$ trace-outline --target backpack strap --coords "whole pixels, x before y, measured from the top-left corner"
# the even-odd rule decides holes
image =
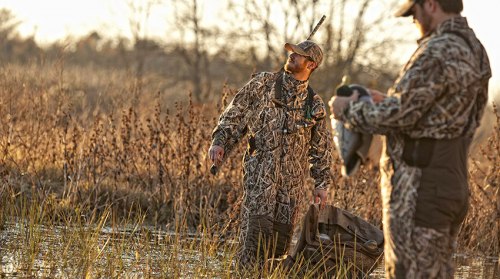
[[[309,120],[312,119],[312,111],[314,96],[316,94],[312,88],[308,85],[307,89],[308,91],[304,107],[304,118]]]
[[[275,93],[274,100],[273,100],[276,106],[280,108],[283,107],[282,97],[283,95],[282,87],[283,83],[284,68],[283,68],[277,73],[274,87],[274,91]]]
[[[276,107],[280,108],[286,106],[282,101],[283,92],[282,90],[284,70],[283,67],[277,74],[274,87],[275,95],[273,100],[276,106]],[[304,112],[304,118],[309,120],[312,119],[312,111],[314,96],[316,94],[312,88],[308,84],[307,91],[308,91],[305,103],[303,108]]]

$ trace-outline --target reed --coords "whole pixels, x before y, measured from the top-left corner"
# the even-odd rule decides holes
[[[296,264],[286,271],[283,266],[272,263],[273,252],[266,249],[263,253],[263,262],[262,271],[252,270],[241,271],[235,268],[235,261],[237,244],[230,239],[222,239],[218,236],[210,233],[212,229],[202,226],[190,233],[186,219],[178,219],[170,230],[159,230],[145,223],[145,214],[131,214],[124,218],[116,219],[117,212],[109,207],[99,211],[95,211],[90,215],[82,215],[80,210],[76,209],[72,212],[59,212],[57,218],[50,217],[45,214],[51,200],[35,197],[28,202],[24,199],[20,201],[2,195],[2,207],[8,212],[17,213],[10,215],[4,215],[6,222],[0,234],[2,241],[1,251],[3,256],[0,274],[4,276],[67,278],[108,278],[121,277],[159,278],[207,277],[232,278],[241,276],[247,278],[282,278],[286,274],[303,278],[316,278],[325,271],[322,262],[308,267],[303,258],[299,257]],[[339,278],[343,278],[352,267],[340,264],[337,271]],[[131,212],[139,209],[131,208]]]
[[[128,97],[133,83],[127,73],[90,68],[67,68],[35,65],[27,66],[5,65],[0,68],[0,233],[4,234],[14,226],[19,233],[6,245],[19,266],[15,268],[28,275],[83,277],[157,276],[176,277],[189,274],[230,278],[234,276],[233,261],[236,248],[233,241],[237,233],[242,191],[241,155],[246,145],[243,141],[224,163],[216,177],[209,173],[210,163],[207,157],[211,132],[221,111],[236,91],[224,85],[219,104],[193,104],[189,94],[180,95],[177,87],[174,91],[158,90],[161,85],[145,82],[142,95],[131,101]],[[500,113],[495,105],[492,111],[497,124],[488,139],[471,158],[470,170],[471,204],[468,216],[459,236],[459,251],[499,255],[500,215],[499,174],[500,154]],[[335,154],[333,177],[335,182],[329,198],[331,202],[356,214],[379,226],[382,222],[378,172],[363,167],[355,178],[341,178],[339,157]],[[265,275],[278,278],[277,271],[269,269]],[[15,243],[21,243],[29,249],[20,249]],[[313,184],[308,180],[306,187],[312,190]],[[168,235],[157,231],[172,231]],[[43,243],[57,243],[53,247]],[[190,257],[196,258],[195,265]]]

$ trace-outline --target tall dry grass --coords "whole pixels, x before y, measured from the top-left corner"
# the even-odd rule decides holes
[[[237,227],[241,193],[241,154],[245,147],[244,142],[230,156],[216,178],[209,173],[210,164],[206,156],[212,130],[219,114],[236,91],[227,87],[223,88],[219,104],[193,104],[187,94],[178,88],[167,90],[158,84],[164,82],[158,77],[145,77],[143,92],[135,92],[133,79],[128,73],[89,68],[66,68],[61,62],[54,65],[34,65],[27,67],[8,65],[0,68],[0,163],[1,195],[9,198],[12,210],[8,212],[0,205],[0,227],[5,224],[6,216],[16,215],[33,200],[43,207],[43,214],[37,217],[42,223],[48,220],[52,223],[98,219],[107,224],[139,218],[142,224],[173,229],[178,222],[183,222],[182,230],[199,231],[202,227],[204,234],[224,238],[232,237]],[[471,185],[471,205],[468,217],[460,234],[460,250],[490,254],[499,254],[500,214],[499,179],[498,175],[500,132],[500,113],[495,109],[497,123],[493,133],[482,147],[481,152],[471,157],[470,181]],[[335,154],[334,174],[334,188],[330,193],[330,201],[340,207],[345,208],[379,226],[381,222],[381,208],[378,185],[378,172],[362,168],[357,177],[346,179],[340,176],[340,159]],[[88,258],[94,258],[99,251],[87,251]],[[304,187],[313,190],[310,180]],[[174,102],[182,96],[186,96],[183,102]],[[88,242],[97,241],[90,236]],[[97,227],[101,226],[100,221],[95,221]],[[82,269],[89,265],[82,262]]]
[[[481,145],[478,151],[470,155],[469,165],[470,201],[469,211],[459,236],[459,240],[462,247],[465,247],[473,251],[479,251],[495,255],[499,255],[500,251],[500,111],[494,102],[490,110],[494,113],[488,120],[494,122],[493,129],[486,142]]]
[[[37,196],[30,199],[16,197],[16,190],[12,187],[4,187],[0,200],[2,207],[0,218],[2,226],[0,233],[0,276],[10,278],[181,278],[282,278],[316,278],[325,272],[335,272],[337,278],[353,278],[349,275],[355,270],[353,266],[340,264],[332,270],[325,267],[322,262],[313,265],[305,262],[303,257],[299,257],[294,265],[286,271],[279,262],[266,260],[272,258],[273,253],[265,248],[263,269],[238,270],[233,266],[238,244],[233,241],[221,241],[218,236],[211,234],[207,227],[200,226],[191,233],[185,233],[188,229],[186,220],[177,219],[171,231],[160,231],[148,225],[144,214],[139,208],[131,207],[127,216],[119,216],[108,206],[99,211],[94,210],[91,214],[82,214],[82,209],[76,208],[72,211],[51,211],[58,206],[57,200],[49,197],[41,201]]]

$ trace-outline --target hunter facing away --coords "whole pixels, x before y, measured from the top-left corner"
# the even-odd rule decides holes
[[[332,143],[331,133],[327,125],[326,111],[324,101],[309,87],[309,77],[322,62],[323,54],[321,48],[309,39],[296,45],[288,43],[284,46],[290,53],[283,69],[275,73],[263,72],[253,75],[252,79],[238,91],[234,98],[222,114],[212,134],[212,144],[209,150],[209,156],[215,165],[219,165],[244,135],[248,137],[248,147],[243,158],[243,181],[244,193],[241,214],[241,223],[239,239],[238,265],[243,268],[250,268],[256,263],[261,263],[262,257],[257,258],[258,247],[265,247],[277,257],[287,253],[299,207],[303,201],[305,191],[304,184],[307,170],[316,183],[313,194],[316,201],[325,204],[327,197],[327,191],[331,183]]]
[[[382,185],[381,189],[385,246],[385,262],[386,278],[453,278],[454,270],[452,255],[456,248],[457,233],[467,213],[469,196],[467,160],[468,150],[485,108],[488,96],[488,84],[491,74],[487,53],[464,17],[460,15],[463,8],[462,0],[404,0],[396,16],[411,17],[421,34],[417,49],[400,73],[394,85],[388,92],[388,96],[375,103],[359,102],[355,97],[332,97],[333,115],[355,131],[385,135],[386,151],[381,163]],[[371,90],[373,96],[384,96],[379,91]]]

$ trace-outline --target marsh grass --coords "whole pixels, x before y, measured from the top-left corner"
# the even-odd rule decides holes
[[[311,265],[304,261],[304,257],[299,257],[294,265],[288,269],[267,259],[273,258],[273,253],[266,248],[263,255],[264,263],[261,271],[254,269],[243,271],[236,269],[234,260],[236,256],[237,243],[209,234],[207,228],[202,227],[189,234],[186,220],[176,220],[172,231],[158,230],[144,223],[144,215],[138,214],[131,215],[116,222],[113,218],[114,213],[110,206],[89,216],[82,215],[77,208],[72,213],[62,212],[55,218],[46,215],[47,201],[34,198],[29,201],[25,199],[17,201],[12,196],[2,195],[2,202],[4,226],[0,234],[1,245],[0,252],[0,275],[10,277],[105,278],[233,278],[282,278],[286,275],[299,278],[317,278],[326,272],[332,272],[321,262]],[[336,278],[345,278],[354,267],[339,263],[335,270]]]
[[[91,68],[67,68],[61,63],[55,65],[27,66],[5,65],[0,70],[0,233],[12,232],[17,238],[2,239],[2,256],[16,265],[14,269],[25,274],[62,275],[70,277],[86,277],[157,276],[176,277],[186,274],[231,278],[234,274],[232,266],[242,193],[241,155],[245,147],[244,141],[228,156],[216,177],[209,173],[210,164],[206,156],[212,130],[220,113],[235,93],[234,89],[224,86],[218,104],[193,104],[188,94],[183,95],[185,102],[179,102],[178,87],[170,92],[157,83],[146,81],[141,94],[133,93],[133,79],[126,74]],[[468,216],[459,236],[459,251],[492,255],[499,255],[500,215],[499,174],[500,154],[500,114],[495,106],[493,112],[496,125],[488,139],[471,157],[470,166],[471,204]],[[340,171],[340,159],[336,153],[333,171],[334,185],[329,198],[332,203],[362,217],[377,226],[381,226],[381,205],[379,195],[379,174],[363,167],[354,178],[342,178]],[[269,268],[265,276],[278,278],[279,269]],[[313,188],[310,178],[304,187],[309,199]]]

